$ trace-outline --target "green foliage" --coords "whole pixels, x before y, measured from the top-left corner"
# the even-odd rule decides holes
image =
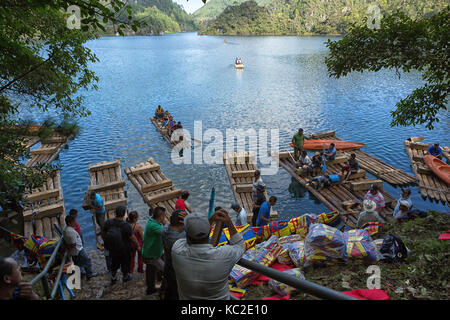
[[[365,22],[368,15],[367,10],[372,3],[380,7],[381,17],[391,15],[400,7],[411,18],[430,16],[448,5],[446,0],[438,0],[431,3],[424,0],[416,0],[412,1],[396,0],[389,1],[385,0],[375,1],[356,0],[352,1],[342,0],[329,1],[315,0],[257,0],[256,5],[244,5],[242,0],[237,1],[237,5],[233,5],[233,0],[211,0],[193,14],[197,19],[203,21],[204,25],[200,32],[202,34],[251,34],[298,35],[321,34],[345,34],[353,24],[361,25]],[[254,14],[258,15],[257,19],[249,22],[245,17],[249,17]]]
[[[414,70],[421,72],[425,85],[417,89],[396,104],[397,109],[391,112],[393,118],[391,126],[406,126],[424,124],[429,129],[433,129],[435,123],[439,121],[438,113],[447,109],[450,84],[449,75],[450,70],[448,44],[450,40],[450,9],[447,7],[438,14],[415,20],[400,12],[383,18],[379,29],[369,29],[365,25],[353,26],[350,31],[342,40],[335,42],[329,40],[327,43],[330,53],[326,60],[330,76],[339,77],[344,76],[353,71],[378,71],[383,68],[407,71]]]
[[[131,18],[141,23],[139,30],[133,30],[129,27],[125,32],[126,34],[149,35],[159,35],[163,33],[183,32],[194,31],[198,29],[197,25],[192,16],[188,15],[181,6],[169,0],[137,0],[130,3],[130,12],[121,12],[118,16],[125,20]],[[98,34],[100,35],[114,35],[116,31],[112,23],[105,25],[105,31]]]
[[[45,180],[44,174],[54,171],[58,166],[41,166],[30,168],[21,163],[30,156],[23,144],[24,140],[19,136],[24,133],[15,129],[23,115],[19,111],[25,107],[29,110],[44,112],[49,111],[66,119],[89,115],[89,111],[83,105],[83,96],[79,94],[80,90],[96,89],[97,76],[88,68],[90,64],[98,61],[97,57],[83,44],[88,40],[94,38],[93,33],[104,29],[103,24],[110,23],[116,25],[120,34],[127,25],[137,29],[141,24],[133,19],[123,20],[117,17],[123,8],[129,11],[129,6],[120,0],[109,0],[108,4],[99,0],[55,0],[51,1],[33,0],[22,1],[10,0],[2,0],[0,7],[0,206],[5,210],[11,209],[19,211],[24,192],[40,186]],[[78,6],[80,13],[76,18],[80,20],[80,29],[72,28],[69,22],[71,15],[66,11],[71,5]],[[48,127],[56,125],[54,129],[65,133],[77,129],[66,121],[59,126],[54,123],[47,122]],[[51,133],[52,129],[44,128],[37,133],[44,138]]]

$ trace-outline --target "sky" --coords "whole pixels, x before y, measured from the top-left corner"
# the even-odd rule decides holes
[[[192,13],[204,5],[205,4],[201,1],[203,0],[172,0],[175,2],[183,6],[186,12],[188,13]]]

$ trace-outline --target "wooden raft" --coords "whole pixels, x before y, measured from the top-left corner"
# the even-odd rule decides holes
[[[159,165],[150,157],[147,161],[139,164],[133,167],[126,168],[124,171],[131,182],[135,187],[146,203],[153,209],[159,206],[166,208],[166,213],[168,220],[171,214],[175,209],[177,199],[181,194],[182,190],[177,188],[173,185],[172,180],[167,178],[162,171]]]
[[[350,159],[350,153],[355,153],[360,167],[378,178],[391,184],[396,186],[415,184],[417,180],[412,176],[399,169],[396,168],[386,163],[359,149],[355,149],[353,150],[347,150],[343,151],[339,150],[337,154],[343,155]],[[330,131],[321,133],[306,135],[306,139],[319,139],[342,140],[335,136],[335,131]]]
[[[450,191],[448,186],[431,171],[425,163],[423,158],[427,149],[431,146],[430,145],[419,141],[423,141],[424,137],[412,137],[404,141],[407,152],[410,159],[413,170],[418,180],[419,186],[419,190],[423,199],[427,198],[431,201],[442,202],[443,204],[450,203]],[[450,148],[445,147],[443,148],[444,156],[448,159]]]
[[[289,151],[280,151],[278,154],[279,160],[279,164],[293,177],[304,186],[312,194],[326,206],[333,211],[337,211],[341,213],[350,224],[356,224],[358,210],[352,210],[351,207],[361,207],[362,202],[371,184],[374,183],[382,186],[382,181],[378,180],[366,179],[364,170],[352,175],[347,182],[343,183],[333,184],[327,188],[322,188],[320,192],[316,190],[313,186],[306,186],[307,181],[313,177],[311,175],[299,176],[296,172],[296,168],[293,159],[293,152]],[[381,188],[379,188],[385,199],[385,207],[381,214],[383,218],[387,219],[392,215],[396,203],[396,199]],[[342,166],[346,163],[338,162],[327,162],[327,170],[326,174],[333,174],[341,171]]]
[[[40,148],[32,150],[30,152],[32,156],[26,163],[27,166],[31,167],[41,163],[49,164],[56,159],[63,147],[64,148],[68,141],[70,137],[68,138],[60,135],[54,134],[44,142],[43,141]]]
[[[24,236],[39,235],[46,237],[48,239],[58,239],[59,237],[58,233],[54,229],[53,225],[56,224],[62,231],[65,226],[65,218],[66,214],[63,195],[60,178],[60,171],[57,171],[54,176],[49,176],[41,188],[36,189],[25,195],[26,204],[23,212],[24,222]]]
[[[112,161],[105,161],[98,163],[89,165],[90,184],[83,200],[83,208],[86,209],[89,207],[89,192],[93,190],[100,194],[104,202],[105,208],[105,220],[115,217],[115,208],[120,205],[127,205],[126,195],[124,190],[125,182],[122,178],[120,160],[116,160]],[[95,219],[95,210],[91,208],[93,224],[96,232],[97,244],[99,240],[97,236],[101,230]]]
[[[253,206],[252,193],[252,184],[255,170],[258,170],[255,158],[254,153],[244,152],[232,152],[223,154],[223,159],[226,170],[232,189],[235,200],[240,206],[244,208],[247,213],[247,220],[250,224],[253,216],[252,210]],[[270,220],[278,220],[278,212],[271,209]],[[267,192],[265,190],[264,194],[267,201],[269,198]]]
[[[168,134],[166,129],[161,125],[162,121],[157,120],[155,117],[151,117],[150,119],[151,121],[164,138],[171,146],[172,147],[173,147],[178,143],[176,142],[171,140],[171,138]]]

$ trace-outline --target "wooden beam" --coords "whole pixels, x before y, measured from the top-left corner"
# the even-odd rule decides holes
[[[351,189],[354,191],[367,190],[369,189],[372,184],[376,184],[380,190],[381,189],[383,184],[382,180],[374,179],[366,179],[366,180],[350,182]]]
[[[175,190],[164,192],[151,196],[147,196],[146,199],[148,203],[155,204],[155,203],[164,201],[176,198],[180,196],[182,191],[180,190],[182,189],[175,189]]]
[[[36,192],[29,194],[25,195],[25,199],[31,202],[52,198],[57,198],[60,194],[60,193],[59,189],[50,189],[52,190],[48,190],[40,192]]]
[[[61,200],[55,203],[42,207],[39,208],[39,212],[35,217],[36,219],[45,217],[53,215],[58,213],[62,213],[64,210],[64,202]],[[24,221],[30,221],[33,219],[32,214],[32,210],[30,209],[23,212]]]
[[[130,170],[133,175],[136,175],[144,173],[151,172],[155,171],[160,170],[160,165],[156,163],[155,164],[143,165],[145,166],[137,167],[131,167]]]
[[[365,178],[366,176],[366,171],[362,169],[359,169],[358,172],[354,173],[349,176],[348,180],[352,180],[356,179]]]
[[[411,148],[413,148],[425,151],[429,149],[428,148],[431,146],[429,144],[418,142],[411,142],[410,145]]]
[[[243,170],[241,171],[234,171],[232,172],[232,176],[233,178],[248,177],[254,177],[255,173],[255,170]]]
[[[154,183],[142,185],[142,192],[145,193],[146,193],[160,189],[165,188],[172,186],[172,180],[170,179],[165,179],[167,180],[156,181],[158,182]]]
[[[412,158],[413,161],[418,162],[424,162],[424,157],[422,156],[417,155],[413,155]]]
[[[116,161],[105,162],[101,162],[93,165],[89,165],[89,171],[97,171],[110,168],[113,168],[117,166],[120,166],[120,160],[114,160]]]
[[[333,165],[331,164],[335,164],[346,163],[347,161],[347,157],[343,156],[339,156],[341,157],[337,157],[333,160],[326,161],[326,164]]]
[[[252,192],[252,184],[238,184],[234,187],[236,187],[236,192],[239,193],[245,193]]]
[[[48,147],[46,148],[40,148],[32,150],[30,150],[30,152],[32,156],[37,155],[52,154],[58,151],[58,147]]]
[[[418,137],[411,137],[410,140],[411,142],[415,142],[424,140],[424,136],[420,136]]]
[[[119,199],[115,199],[107,201],[104,202],[105,207],[105,211],[111,210],[115,210],[116,207],[120,205],[127,205],[127,202],[126,198],[121,198]]]
[[[121,180],[122,181],[118,181],[110,182],[105,184],[97,185],[91,185],[88,187],[88,191],[92,191],[93,190],[97,192],[98,192],[111,189],[118,189],[123,187],[126,185],[125,181]]]

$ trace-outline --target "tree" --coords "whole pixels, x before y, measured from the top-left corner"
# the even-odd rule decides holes
[[[110,22],[117,26],[117,31],[123,35],[123,29],[130,27],[135,31],[140,26],[139,22],[132,19],[130,7],[120,0],[101,1],[97,0],[29,0],[25,1],[13,0],[2,0],[0,4],[0,206],[4,209],[12,208],[17,210],[18,204],[22,199],[25,190],[37,187],[43,183],[43,175],[46,171],[55,170],[54,166],[43,166],[31,169],[20,163],[28,153],[21,143],[20,132],[10,129],[16,125],[22,116],[19,112],[21,106],[27,106],[43,112],[50,110],[64,118],[86,116],[90,113],[83,105],[83,96],[78,93],[80,89],[96,89],[97,76],[88,68],[89,63],[98,62],[97,57],[87,48],[83,46],[86,41],[94,37],[94,32],[99,29],[104,30],[103,24]],[[79,12],[80,28],[72,28],[68,23],[70,15],[67,11],[70,6],[76,6]],[[117,17],[125,9],[128,13],[128,22],[120,21]]]
[[[422,73],[422,77],[425,82],[424,86],[416,89],[410,94],[396,104],[396,110],[391,112],[392,117],[391,126],[405,126],[423,124],[430,130],[434,128],[435,123],[439,122],[439,112],[447,110],[449,89],[449,63],[450,63],[448,46],[450,38],[450,8],[446,7],[437,14],[414,20],[399,11],[392,15],[381,19],[380,29],[370,29],[365,25],[353,25],[349,32],[342,40],[336,41],[328,40],[327,45],[330,51],[329,56],[324,59],[328,69],[329,75],[339,78],[353,71],[378,71],[383,68],[395,69],[400,78],[399,70],[406,72],[416,70]]]

